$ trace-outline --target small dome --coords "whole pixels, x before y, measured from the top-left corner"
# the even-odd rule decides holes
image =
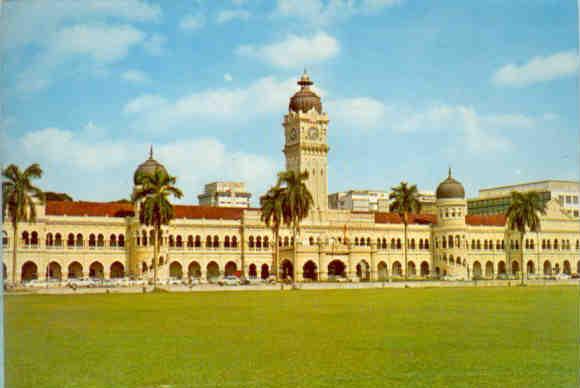
[[[291,111],[297,112],[301,111],[305,113],[309,111],[314,107],[318,113],[322,113],[322,106],[321,101],[319,96],[310,89],[310,86],[313,84],[305,70],[297,84],[301,86],[301,89],[297,92],[290,98],[289,109]]]
[[[163,171],[167,174],[166,168],[160,163],[153,159],[153,151],[152,146],[150,149],[149,158],[145,161],[139,165],[134,174],[134,184],[138,184],[137,181],[137,177],[139,173],[146,174],[154,174],[157,169],[161,169]]]
[[[447,178],[442,182],[438,185],[436,192],[436,198],[439,199],[465,198],[465,191],[463,185],[458,181],[454,179],[451,175],[451,169],[449,169],[449,174]]]

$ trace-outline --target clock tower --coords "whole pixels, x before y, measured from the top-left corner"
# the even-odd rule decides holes
[[[301,172],[308,171],[309,176],[305,184],[313,196],[313,210],[326,210],[328,206],[328,185],[327,172],[328,160],[327,156],[329,148],[327,142],[328,115],[323,111],[320,97],[309,88],[313,84],[305,70],[297,83],[301,88],[290,98],[289,111],[284,117],[283,125],[285,133],[285,146],[283,150],[286,158],[286,169]]]

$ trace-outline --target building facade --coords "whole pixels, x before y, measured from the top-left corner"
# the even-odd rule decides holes
[[[379,212],[388,212],[390,203],[389,196],[390,192],[382,190],[350,190],[345,192],[340,192],[329,194],[328,198],[329,208],[336,209],[356,211]],[[436,199],[434,193],[426,191],[419,191],[418,199],[422,206],[421,212],[428,214],[435,214],[434,204]]]
[[[212,182],[204,186],[204,192],[198,196],[199,205],[206,206],[229,207],[246,208],[250,208],[251,193],[247,192],[243,182]]]
[[[328,208],[328,148],[327,139],[329,119],[318,96],[310,88],[312,82],[305,73],[299,81],[300,90],[291,97],[288,111],[283,120],[285,140],[284,149],[287,170],[309,171],[307,185],[313,194],[314,208],[302,225],[300,237],[294,242],[290,230],[283,228],[280,233],[280,255],[277,268],[273,268],[273,234],[261,221],[259,209],[210,206],[178,205],[174,206],[175,219],[162,229],[162,242],[159,257],[153,258],[152,229],[140,224],[133,205],[126,203],[108,203],[52,201],[37,205],[37,223],[21,223],[14,237],[10,223],[3,224],[3,255],[5,274],[15,273],[15,281],[93,277],[101,278],[132,277],[150,278],[153,259],[158,261],[160,278],[198,278],[205,280],[242,272],[249,278],[266,278],[276,270],[281,278],[293,276],[298,281],[321,281],[342,278],[370,281],[401,277],[407,274],[410,278],[453,275],[465,278],[494,278],[503,273],[521,271],[519,257],[524,257],[524,272],[544,274],[580,272],[580,239],[578,235],[579,221],[564,212],[559,201],[551,200],[547,203],[547,214],[541,217],[542,232],[525,234],[524,246],[519,246],[518,236],[506,228],[504,215],[469,215],[463,186],[449,174],[436,188],[433,214],[414,214],[409,216],[408,259],[405,266],[402,219],[396,214],[380,211],[374,212]],[[166,168],[151,156],[137,168],[135,175]],[[17,261],[13,269],[12,252],[17,249]]]
[[[503,212],[509,205],[509,196],[511,191],[519,191],[523,192],[530,191],[536,191],[540,193],[542,201],[546,202],[552,199],[558,200],[561,205],[564,212],[573,217],[578,218],[580,213],[580,205],[579,201],[580,191],[580,182],[576,181],[558,180],[546,180],[510,185],[487,188],[479,190],[479,198],[473,199],[473,207],[484,211],[491,215],[490,211]]]

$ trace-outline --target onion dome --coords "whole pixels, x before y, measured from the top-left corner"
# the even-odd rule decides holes
[[[451,168],[449,168],[449,174],[447,178],[442,182],[438,185],[436,192],[436,199],[465,199],[465,191],[463,185],[458,181],[452,177],[451,172]]]
[[[309,111],[314,107],[318,113],[322,113],[322,106],[321,101],[319,96],[310,89],[310,86],[313,84],[305,70],[303,74],[297,83],[302,88],[294,94],[290,99],[289,108],[290,111],[298,112],[301,111],[305,113]]]
[[[139,165],[134,174],[134,184],[138,184],[137,181],[137,177],[139,173],[144,174],[151,175],[149,174],[154,174],[157,169],[161,169],[163,171],[167,174],[166,168],[160,163],[153,159],[153,149],[151,145],[148,159]]]

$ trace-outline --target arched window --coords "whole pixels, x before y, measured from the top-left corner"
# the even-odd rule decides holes
[[[124,234],[119,234],[118,237],[118,246],[120,247],[124,247],[125,245],[125,239]]]
[[[224,241],[224,247],[226,248],[230,248],[230,238],[229,236],[225,236]]]
[[[554,249],[557,250],[559,248],[558,241],[557,239],[554,239]]]
[[[30,244],[30,237],[28,232],[26,231],[25,230],[22,234],[22,239],[24,246],[29,246]]]
[[[73,233],[69,233],[67,237],[67,247],[73,247],[75,242],[75,238]]]
[[[200,235],[196,235],[195,237],[195,241],[194,245],[196,248],[200,248],[201,246],[201,237]]]
[[[461,247],[460,240],[460,236],[456,236],[455,239],[455,245],[458,249],[459,248]]]
[[[479,240],[477,240],[477,249],[480,250],[481,250],[481,241]]]
[[[425,250],[429,249],[429,239],[425,239],[424,244],[424,249],[427,249]]]
[[[443,249],[447,248],[447,238],[444,236],[442,236],[442,247]]]
[[[530,249],[533,249],[531,250],[535,249],[534,242],[534,241],[532,238],[530,241]]]
[[[484,240],[484,250],[488,250],[489,246],[488,244],[488,240]]]
[[[399,237],[397,240],[396,249],[401,249],[401,240]]]
[[[31,238],[30,243],[32,246],[37,246],[38,244],[38,233],[35,231],[34,230],[31,234]]]
[[[169,247],[173,247],[175,246],[175,242],[174,237],[173,235],[169,235]]]
[[[387,247],[387,242],[386,238],[383,238],[382,241],[382,249],[386,249]]]
[[[9,245],[9,239],[7,233],[4,231],[2,231],[2,241],[3,247],[8,247]]]
[[[176,238],[176,247],[180,248],[184,247],[183,246],[182,236],[181,235],[177,235]]]
[[[110,237],[109,241],[110,245],[110,247],[116,247],[117,245],[116,236],[115,234],[111,234]]]
[[[249,243],[248,241],[249,248],[254,248],[255,244],[254,243],[254,236],[250,236],[249,239]]]
[[[453,248],[454,247],[453,242],[453,238],[452,236],[448,236],[448,244],[449,248]]]
[[[414,237],[413,239],[411,239],[410,245],[410,249],[413,249],[414,250],[416,246]]]
[[[95,235],[91,233],[89,236],[89,240],[88,244],[90,248],[94,248],[96,245],[96,240]]]
[[[366,241],[366,245],[369,246],[371,245],[371,238],[369,237],[367,237]]]
[[[209,236],[206,236],[206,248],[211,248],[212,246],[212,240],[211,236],[207,235]]]
[[[47,233],[45,241],[46,246],[53,246],[53,237],[52,233]],[[4,244],[5,247],[8,244]],[[5,233],[4,231],[3,233]]]
[[[79,247],[83,247],[84,243],[83,239],[83,235],[79,233],[76,237],[76,246]]]
[[[188,235],[187,240],[187,247],[189,248],[193,248],[194,246],[194,240],[192,235]]]
[[[268,236],[264,236],[263,239],[263,246],[264,248],[268,248],[270,247],[269,240]]]
[[[421,250],[423,249],[423,239],[419,239],[419,243],[418,247],[420,251]]]
[[[219,246],[219,237],[216,235],[214,235],[213,242],[213,246],[214,248],[218,248]]]
[[[104,247],[104,236],[101,234],[100,233],[97,237],[97,247]]]
[[[262,246],[262,240],[261,236],[257,236],[256,239],[256,248],[261,248]]]
[[[394,238],[392,238],[391,241],[391,249],[393,249],[393,251],[396,247],[396,242]]]
[[[60,233],[56,233],[55,235],[54,244],[55,246],[60,247],[62,246],[62,237]]]
[[[142,244],[145,248],[148,244],[148,236],[146,231],[142,231]]]
[[[288,247],[290,243],[289,241],[289,237],[287,236],[285,236],[284,239],[284,247]]]
[[[354,244],[356,246],[360,245],[359,244],[359,242],[358,237],[355,237]]]
[[[237,248],[238,245],[237,238],[236,236],[232,236],[231,243],[231,247],[233,248]]]

